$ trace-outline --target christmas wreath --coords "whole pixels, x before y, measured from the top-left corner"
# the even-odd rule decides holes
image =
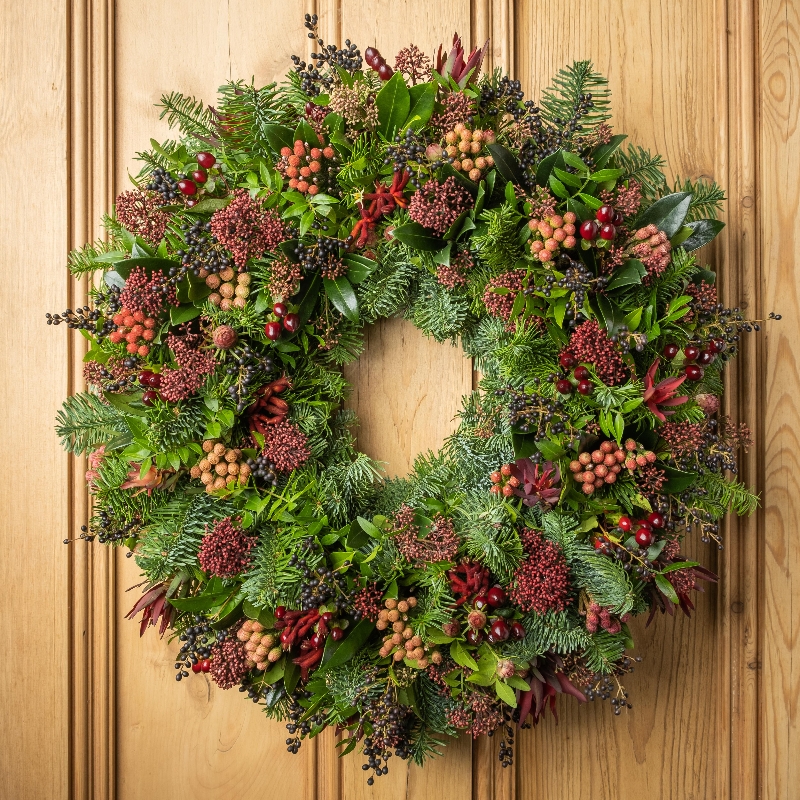
[[[747,444],[748,431],[719,413],[723,366],[736,354],[739,335],[760,326],[718,303],[714,273],[698,265],[695,252],[720,232],[721,189],[712,182],[665,181],[663,160],[611,131],[607,82],[584,61],[560,71],[538,104],[524,99],[518,80],[480,71],[485,47],[465,54],[459,37],[433,61],[411,44],[390,65],[375,48],[327,45],[318,39],[316,17],[305,18],[318,52],[295,64],[282,85],[225,84],[215,108],[175,92],[162,98],[163,114],[181,135],[137,155],[144,166],[104,221],[107,237],[69,254],[69,270],[77,277],[95,274],[90,305],[48,316],[47,322],[79,329],[90,342],[84,369],[88,390],[68,398],[58,415],[57,431],[68,452],[87,455],[93,514],[78,539],[127,547],[145,576],[144,590],[128,616],[180,639],[175,679],[205,672],[221,688],[239,687],[272,718],[287,721],[289,751],[331,725],[345,753],[361,747],[370,776],[384,774],[391,753],[421,763],[458,732],[498,735],[500,761],[510,764],[515,726],[535,724],[564,693],[577,700],[610,699],[616,715],[630,705],[622,681],[633,668],[630,616],[692,610],[692,593],[716,576],[680,553],[687,533],[721,546],[719,521],[727,511],[750,514],[758,500],[736,477],[736,449]],[[483,374],[479,390],[464,398],[457,428],[438,453],[420,454],[406,479],[383,479],[380,466],[356,448],[341,365],[358,358],[365,324],[400,314],[438,341],[458,341]]]

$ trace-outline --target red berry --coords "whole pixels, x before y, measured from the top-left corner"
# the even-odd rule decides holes
[[[498,608],[504,605],[507,599],[505,591],[500,586],[493,586],[487,593],[487,599],[490,606],[494,608]]]
[[[713,339],[709,342],[708,349],[714,352],[719,353],[723,351],[725,344],[724,340],[720,339]]]
[[[654,528],[658,528],[660,529],[664,527],[665,521],[664,517],[661,513],[657,512],[653,512],[648,515],[647,520]]]
[[[583,366],[578,366],[574,371],[574,377],[578,380],[587,380],[590,376],[589,370]]]
[[[581,237],[586,240],[593,240],[597,237],[598,229],[599,227],[595,221],[587,220],[580,225],[579,232]]]
[[[283,619],[287,612],[286,606],[278,606],[275,610],[274,614],[275,614],[276,619]]]
[[[653,534],[649,529],[642,527],[635,533],[635,540],[640,547],[649,547],[653,540]]]
[[[292,637],[292,631],[288,629],[282,631],[280,638],[282,644],[287,644]]]
[[[623,215],[619,211],[615,211],[613,218],[611,222],[617,227],[621,226],[624,220]]]
[[[486,610],[489,606],[489,602],[488,598],[484,595],[480,595],[475,598],[473,604],[475,609],[480,610]]]
[[[510,633],[512,638],[519,640],[523,639],[525,637],[526,633],[525,629],[521,623],[516,621],[511,624],[510,629]]]
[[[202,672],[206,673],[210,671],[211,661],[210,659],[205,659],[200,662],[201,664],[201,668]]]
[[[576,359],[571,353],[567,352],[562,352],[559,357],[559,362],[562,368],[569,369],[576,364]]]
[[[146,370],[139,373],[138,377],[139,383],[143,386],[150,386],[150,379],[154,374],[152,371]]]
[[[572,385],[570,381],[566,379],[561,379],[556,382],[556,387],[558,392],[562,394],[571,394],[572,390]]]
[[[187,179],[183,179],[178,182],[178,188],[181,193],[185,195],[190,196],[196,194],[197,190],[197,185],[192,181]]]
[[[344,630],[339,627],[334,627],[331,631],[331,638],[335,641],[341,640],[344,636]]]
[[[675,358],[679,351],[679,347],[673,343],[672,344],[668,344],[663,348],[662,353],[666,359],[671,360]]]
[[[201,184],[205,183],[207,179],[207,173],[203,170],[198,170],[192,171],[191,177],[196,183]]]
[[[326,623],[330,623],[333,620],[334,616],[332,612],[326,612],[321,615],[321,619]]]
[[[474,645],[479,645],[483,639],[483,635],[482,631],[473,629],[469,629],[465,634],[465,638],[468,643]]]
[[[266,337],[274,341],[280,338],[282,329],[280,322],[272,321],[267,323],[266,324],[264,329]]]
[[[716,353],[709,350],[702,350],[697,358],[697,362],[701,365],[706,366],[710,364],[714,361],[716,357]]]
[[[612,223],[614,218],[615,211],[610,205],[605,205],[600,207],[596,212],[596,219],[601,223]]]
[[[318,633],[315,633],[310,639],[310,644],[312,649],[318,649],[324,644],[325,638]]]
[[[701,367],[693,364],[691,364],[686,367],[685,372],[687,378],[693,381],[698,381],[702,379],[703,375],[703,371]]]
[[[583,380],[578,383],[577,389],[580,394],[586,396],[591,395],[593,390],[594,386],[592,382],[587,380]]]
[[[364,54],[364,60],[370,65],[373,60],[381,58],[379,51],[374,47],[369,46],[365,49]]]
[[[202,669],[201,664],[202,663],[198,661],[198,662],[191,665],[192,672],[196,673],[200,673]]]
[[[689,361],[694,361],[698,356],[700,352],[700,348],[694,345],[689,345],[685,347],[683,352],[686,360]]]
[[[273,312],[276,316],[281,317],[285,316],[287,314],[288,310],[287,306],[284,303],[278,302],[273,305]]]
[[[294,313],[289,313],[284,317],[283,322],[283,326],[288,332],[292,333],[298,330],[300,326],[300,319],[298,315]]]
[[[496,619],[492,624],[490,630],[491,635],[498,641],[504,641],[508,639],[510,635],[510,627],[506,621],[502,619]]]
[[[205,152],[201,152],[197,154],[196,159],[199,165],[207,170],[212,168],[215,165],[216,161],[215,157],[211,153]]]
[[[606,223],[600,227],[600,237],[605,240],[611,240],[615,238],[616,234],[616,229],[614,225],[610,223]]]
[[[143,404],[149,407],[153,406],[155,402],[159,397],[158,393],[154,390],[150,389],[143,393],[142,398]]]
[[[619,528],[625,532],[629,532],[633,527],[633,523],[631,519],[626,516],[621,516],[617,524]]]
[[[388,81],[392,77],[394,70],[387,64],[383,63],[379,65],[377,71],[379,76],[382,81]]]
[[[605,545],[605,541],[603,537],[599,536],[594,539],[593,545],[596,550],[600,550]]]
[[[637,520],[635,524],[638,526],[644,527],[648,529],[652,530],[652,523],[651,523],[647,520]]]

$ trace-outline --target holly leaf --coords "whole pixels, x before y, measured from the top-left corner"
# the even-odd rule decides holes
[[[358,305],[356,296],[351,284],[346,277],[342,276],[333,280],[327,278],[323,278],[323,284],[327,295],[336,309],[352,322],[357,322],[359,318]]]

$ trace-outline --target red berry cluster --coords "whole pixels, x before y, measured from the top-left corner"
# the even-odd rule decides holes
[[[251,551],[257,542],[257,537],[249,535],[241,528],[234,525],[232,519],[228,517],[217,521],[211,530],[203,537],[198,554],[198,558],[201,568],[210,575],[214,575],[223,578],[232,578],[246,570],[251,560]]]
[[[274,465],[277,470],[288,473],[305,463],[310,456],[307,437],[292,423],[285,419],[265,427],[264,438],[264,447],[262,453]]]
[[[586,613],[586,627],[588,632],[592,633],[596,633],[599,627],[611,634],[615,634],[619,633],[623,622],[627,621],[627,615],[621,619],[612,616],[610,610],[596,603],[592,602],[589,606]]]
[[[268,339],[276,342],[281,336],[284,329],[289,333],[294,333],[300,328],[300,318],[298,314],[289,312],[287,306],[282,302],[276,302],[273,307],[273,313],[277,319],[267,322],[264,329],[265,334]]]
[[[216,163],[216,159],[211,153],[205,152],[201,152],[196,155],[196,159],[199,165],[198,169],[191,172],[190,176],[185,177],[178,182],[178,188],[181,193],[190,198],[187,202],[187,206],[193,206],[196,202],[193,198],[198,192],[198,185],[204,184],[208,178],[208,170],[212,169]]]
[[[595,220],[587,220],[581,224],[579,231],[582,238],[587,241],[593,242],[597,239],[599,234],[600,239],[608,241],[614,240],[618,233],[618,229],[623,223],[623,218],[622,214],[609,205],[603,205],[595,212]]]
[[[622,516],[617,523],[617,527],[624,533],[633,533],[636,543],[639,547],[644,549],[650,547],[654,540],[654,529],[663,529],[665,525],[665,518],[660,512],[652,512],[645,519],[633,520],[627,516]]]
[[[569,590],[569,568],[561,549],[554,543],[546,539],[537,531],[526,529],[520,534],[527,557],[516,570],[509,595],[513,601],[524,611],[534,611],[542,615],[550,610],[563,611],[567,605]]]
[[[229,689],[239,684],[250,670],[249,659],[242,643],[235,638],[227,638],[212,647],[209,669],[212,679],[223,689]]]
[[[705,343],[695,344],[691,343],[684,348],[682,353],[685,364],[684,371],[687,378],[693,381],[698,381],[702,379],[704,374],[703,367],[707,366],[715,361],[718,354],[724,350],[725,344],[722,339],[712,339]],[[662,351],[664,358],[671,361],[675,359],[681,351],[677,344],[671,343],[665,346]]]
[[[145,388],[142,397],[142,402],[149,407],[153,405],[157,399],[161,399],[157,390],[160,389],[162,381],[161,375],[149,370],[145,370],[138,374],[139,383]]]
[[[574,357],[577,363],[588,363],[593,365],[598,376],[604,383],[610,386],[618,385],[624,382],[627,376],[627,371],[615,344],[596,320],[591,319],[578,326],[571,335],[567,352]]]
[[[490,279],[483,296],[483,301],[489,314],[507,321],[510,318],[516,296],[523,288],[522,282],[526,275],[525,270],[512,270]],[[493,289],[507,289],[506,293],[498,293]]]
[[[607,484],[612,484],[616,482],[626,457],[626,452],[611,441],[603,441],[597,450],[584,452],[579,455],[578,459],[571,461],[569,467],[575,481],[580,484],[583,494],[590,495]]]
[[[315,195],[327,187],[332,168],[331,163],[335,156],[335,150],[329,146],[312,146],[300,140],[295,140],[293,148],[283,147],[280,152],[281,158],[276,165],[277,170],[285,177],[289,179],[289,187],[304,194]],[[323,144],[321,137],[319,144]]]
[[[584,365],[578,365],[576,357],[570,351],[565,351],[560,354],[559,359],[560,366],[565,370],[574,369],[572,375],[572,380],[567,376],[556,380],[556,387],[559,393],[563,395],[567,395],[572,393],[573,389],[577,389],[578,393],[585,396],[591,395],[595,386],[590,379],[591,376],[589,371]]]
[[[518,640],[524,639],[526,632],[524,626],[518,621],[508,621],[507,617],[513,614],[513,610],[507,607],[508,601],[508,595],[502,587],[495,585],[484,594],[475,597],[473,604],[473,609],[468,615],[469,628],[465,636],[468,643],[478,646],[485,640],[492,644],[496,644],[512,638]]]
[[[113,318],[116,329],[109,334],[109,340],[116,344],[126,342],[126,349],[129,354],[145,357],[150,353],[150,343],[155,339],[157,322],[156,317],[148,316],[142,311],[133,312],[124,306]]]
[[[433,178],[412,196],[408,209],[410,218],[414,221],[442,236],[462,213],[470,208],[473,202],[471,196],[467,190],[457,183],[455,178],[451,176],[441,183]]]
[[[382,81],[388,81],[394,73],[392,67],[387,64],[376,47],[367,47],[364,52],[364,60],[370,68],[377,72]]]
[[[567,212],[563,215],[553,214],[541,219],[532,218],[528,225],[533,234],[530,246],[531,251],[538,260],[544,263],[552,260],[559,252],[560,247],[567,249],[574,249],[577,244],[575,223],[576,215],[572,212]]]
[[[505,497],[510,497],[514,495],[514,490],[518,488],[520,484],[519,479],[512,474],[512,464],[504,464],[501,469],[490,474],[490,479],[492,483],[491,493],[496,495],[501,494]]]

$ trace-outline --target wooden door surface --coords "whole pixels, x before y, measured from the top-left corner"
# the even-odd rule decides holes
[[[792,798],[800,793],[800,735],[798,731],[800,604],[798,543],[800,299],[798,200],[800,164],[800,20],[794,0],[575,0],[570,4],[548,0],[136,0],[1,0],[3,34],[0,74],[0,329],[0,437],[8,467],[2,484],[2,639],[7,667],[0,688],[4,746],[0,754],[0,796],[11,799],[282,798],[289,800],[424,800],[529,800],[569,798]],[[286,732],[234,692],[222,692],[204,678],[175,684],[172,646],[123,619],[139,577],[133,561],[81,543],[66,549],[61,543],[86,520],[83,465],[58,451],[52,419],[65,393],[80,389],[82,339],[45,328],[43,313],[81,304],[86,288],[68,278],[63,262],[68,249],[96,235],[99,216],[126,185],[135,152],[168,132],[153,103],[173,88],[212,102],[218,85],[232,77],[271,82],[309,48],[301,17],[319,12],[324,40],[377,46],[387,55],[412,41],[430,53],[457,30],[476,46],[491,38],[490,64],[510,71],[534,97],[561,65],[587,57],[610,79],[617,127],[637,143],[665,154],[671,177],[711,177],[727,188],[726,231],[705,257],[718,268],[724,298],[756,318],[777,310],[785,319],[747,342],[729,381],[728,411],[752,424],[756,444],[743,463],[742,478],[762,492],[762,508],[753,518],[727,525],[725,551],[702,556],[721,576],[720,586],[705,591],[693,620],[660,618],[647,630],[638,623],[635,632],[642,662],[629,684],[634,710],[615,719],[607,706],[561,704],[559,725],[551,720],[518,736],[514,768],[501,770],[491,741],[458,740],[424,770],[398,764],[370,789],[356,757],[337,759],[330,732],[290,756],[285,747]],[[392,319],[369,329],[365,354],[349,369],[362,449],[386,463],[388,474],[403,474],[418,452],[437,447],[451,429],[460,397],[473,387],[472,366],[458,349],[427,340],[408,323]]]

